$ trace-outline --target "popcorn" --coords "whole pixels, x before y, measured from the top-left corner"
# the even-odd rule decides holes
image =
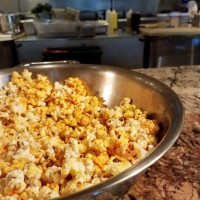
[[[116,162],[111,162],[106,166],[104,167],[105,173],[110,174],[114,176],[131,167],[132,166],[130,162],[126,161],[122,162],[118,162],[114,163]]]
[[[26,187],[26,183],[24,181],[24,172],[21,170],[15,170],[13,171],[8,173],[6,176],[5,183],[6,181],[6,187],[4,189],[4,193],[10,196],[11,195],[15,194],[16,193],[21,193]]]
[[[39,168],[33,163],[29,163],[31,164],[26,164],[24,168],[24,172],[27,178],[32,179],[40,179],[42,172],[41,168]]]
[[[65,149],[65,153],[64,158],[67,160],[71,158],[75,158],[80,156],[79,151],[78,141],[72,138],[70,138],[67,145],[66,145]]]
[[[61,175],[61,169],[62,169],[61,167],[53,166],[51,167],[50,167],[46,170],[45,175],[45,179],[48,183],[52,183],[61,184],[64,182],[64,179]]]
[[[110,109],[102,104],[102,100],[95,96],[89,96],[81,80],[77,78],[69,78],[62,84],[58,82],[51,84],[47,77],[39,75],[33,80],[31,71],[25,70],[20,74],[13,71],[10,82],[0,89],[0,199],[5,200],[45,200],[72,193],[105,181],[109,178],[114,176],[134,165],[138,162],[154,149],[157,144],[156,134],[159,129],[158,123],[154,120],[147,119],[147,112],[143,112],[131,103],[131,99],[127,98],[123,99],[120,105]]]
[[[53,191],[49,188],[45,186],[43,186],[40,190],[39,195],[39,199],[49,199],[59,197],[59,194],[57,192]]]
[[[2,200],[17,200],[17,196],[15,195],[11,196],[6,196],[2,197]]]
[[[13,155],[13,159],[16,159],[25,158],[31,162],[34,162],[35,158],[30,152],[30,150],[31,149],[27,148],[24,150],[23,148],[19,148],[16,153],[17,154]]]

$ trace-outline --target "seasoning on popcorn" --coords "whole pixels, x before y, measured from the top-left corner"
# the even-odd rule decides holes
[[[157,144],[156,135],[159,129],[158,123],[154,120],[147,119],[147,112],[143,112],[130,102],[132,101],[128,98],[123,99],[120,105],[110,109],[102,105],[102,100],[95,96],[89,96],[81,80],[77,78],[70,78],[66,79],[64,84],[56,82],[52,85],[46,76],[39,75],[33,80],[32,73],[25,69],[21,74],[13,71],[10,82],[0,89],[0,200],[44,200],[53,198],[72,193],[102,182],[120,173],[130,167],[134,165],[146,156]]]

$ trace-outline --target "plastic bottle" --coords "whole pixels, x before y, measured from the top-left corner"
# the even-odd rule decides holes
[[[132,14],[135,12],[131,9],[129,9],[126,14],[127,23],[126,24],[126,28],[127,32],[131,32],[131,20]]]
[[[107,22],[110,23],[110,16],[111,10],[109,9],[107,10],[106,11],[106,17],[105,17]]]
[[[114,10],[112,10],[110,14],[110,23],[109,27],[110,25],[110,30],[113,31],[115,31],[118,27],[118,15],[116,11]]]

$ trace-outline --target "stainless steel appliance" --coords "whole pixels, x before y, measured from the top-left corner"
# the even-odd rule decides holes
[[[9,79],[10,74],[14,71],[22,72],[26,67],[35,75],[39,73],[46,75],[50,78],[52,82],[59,81],[63,81],[68,77],[78,77],[85,81],[91,89],[93,91],[105,100],[105,104],[112,107],[118,105],[124,97],[128,97],[132,98],[135,105],[140,108],[148,111],[152,114],[151,117],[158,120],[159,123],[162,124],[162,128],[158,136],[159,144],[155,149],[136,165],[130,168],[105,182],[99,184],[76,193],[56,199],[65,200],[83,200],[102,199],[106,200],[111,199],[118,199],[128,191],[129,189],[146,169],[164,155],[175,142],[178,137],[182,127],[184,118],[184,111],[182,103],[176,94],[168,87],[162,83],[152,78],[133,71],[114,67],[93,65],[69,64],[60,62],[58,63],[40,63],[28,64],[11,69],[1,70],[0,73],[1,78],[0,81],[0,86],[4,85]]]
[[[104,20],[86,21],[80,21],[76,20],[72,21],[68,20],[48,20],[46,21],[34,21],[33,23],[36,30],[37,36],[43,38],[62,37],[92,37],[96,35],[94,34],[106,34],[107,30],[108,23]]]
[[[78,28],[77,28],[79,23],[78,21],[60,20],[48,20],[44,21],[34,21],[34,26],[36,30],[37,36],[43,38],[61,37],[77,37],[78,35]]]
[[[20,14],[18,13],[14,14],[0,14],[0,22],[1,32],[7,34],[16,34],[21,33],[22,30],[20,22]]]
[[[34,25],[33,26],[34,19],[28,19],[24,20],[21,20],[21,22],[23,26],[24,31],[26,34],[27,35],[35,35],[36,33]]]
[[[200,63],[200,38],[198,37],[188,36],[172,36],[162,37],[156,36],[154,37],[150,36],[146,36],[144,40],[145,45],[144,46],[144,67],[148,68],[149,67],[168,67],[172,66],[191,65],[199,65]]]
[[[43,49],[43,54],[42,52],[43,57],[43,61],[50,61],[69,60],[76,60],[82,63],[83,64],[101,64],[101,57],[103,52],[101,50],[99,46],[88,46],[82,45],[84,46],[69,47],[51,48],[47,48]]]
[[[92,37],[96,35],[105,35],[107,32],[108,23],[104,20],[96,20],[94,21],[82,21],[79,26],[79,36],[82,37]]]

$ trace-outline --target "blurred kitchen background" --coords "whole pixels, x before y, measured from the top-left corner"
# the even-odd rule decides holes
[[[188,0],[39,0],[0,0],[0,68],[12,67],[18,64],[24,63],[45,61],[68,60],[76,60],[82,63],[110,65],[128,68],[171,67],[169,66],[191,65],[200,64],[200,16],[199,11],[200,1]]]
[[[33,0],[1,0],[0,3],[0,7],[2,11],[8,13],[23,12],[27,12],[31,10],[36,4],[38,2],[44,3],[48,3],[53,6],[51,7],[60,8],[64,8],[68,6],[71,7],[81,10],[96,10],[94,11],[102,10],[106,10],[111,7],[111,2],[108,0],[96,0],[98,1],[90,0],[39,0],[41,1]],[[115,5],[115,9],[121,11],[127,11],[131,8],[135,9],[135,10],[139,11],[145,15],[148,14],[155,14],[160,11],[163,10],[173,10],[179,8],[179,7],[182,3],[182,1],[178,0],[123,0],[125,1],[120,0],[116,0],[114,1]]]

